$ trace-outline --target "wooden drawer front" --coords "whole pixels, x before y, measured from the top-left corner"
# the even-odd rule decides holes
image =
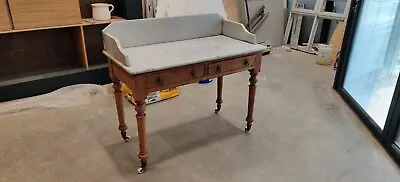
[[[208,74],[211,75],[215,75],[223,73],[232,72],[230,71],[240,70],[248,68],[248,69],[252,68],[255,64],[255,56],[247,56],[249,57],[244,57],[231,60],[223,61],[215,63],[210,64],[208,67]]]
[[[13,21],[15,29],[22,29],[35,28],[57,26],[75,24],[79,24],[82,22],[80,14],[79,0],[8,0]]]
[[[8,15],[7,9],[6,5],[5,0],[0,0],[0,31],[9,30],[11,30],[10,19]]]
[[[173,71],[168,70],[158,73],[147,76],[147,82],[148,88],[152,88],[159,87],[167,86],[171,84],[175,84],[181,82],[185,82],[185,81],[198,79],[204,76],[205,76],[205,70],[203,65],[200,66],[178,68],[177,68]]]

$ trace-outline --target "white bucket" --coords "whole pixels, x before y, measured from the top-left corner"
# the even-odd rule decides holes
[[[332,63],[330,58],[331,58],[332,51],[332,47],[329,45],[319,44],[318,47],[317,56],[318,54],[317,64],[324,65],[330,65]]]

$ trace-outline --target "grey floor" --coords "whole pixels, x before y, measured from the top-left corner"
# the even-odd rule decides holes
[[[138,168],[136,126],[133,108],[129,103],[125,104],[128,127],[128,131],[133,139],[128,144],[122,141],[117,130],[117,120],[114,102],[110,87],[89,90],[83,98],[79,99],[79,86],[73,87],[69,94],[58,92],[39,98],[32,98],[38,102],[20,101],[0,104],[0,181],[38,181],[42,182],[65,181],[152,181],[181,181],[185,182],[198,181],[223,181],[320,182],[393,182],[400,181],[400,170],[387,154],[331,87],[334,74],[333,68],[316,65],[314,56],[294,51],[290,52],[280,49],[265,57],[263,63],[263,69],[259,76],[255,114],[255,122],[251,133],[247,134],[243,132],[245,124],[248,79],[249,75],[245,72],[225,78],[223,108],[219,115],[212,114],[215,107],[215,83],[208,85],[193,84],[181,88],[181,95],[174,99],[147,106],[147,122],[149,157],[149,169],[145,174],[137,175],[136,168]],[[49,104],[36,104],[43,100]]]

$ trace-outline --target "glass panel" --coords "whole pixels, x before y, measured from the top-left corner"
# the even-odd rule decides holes
[[[304,9],[314,10],[316,6],[316,0],[297,0],[298,5],[299,4],[303,4],[305,5]]]
[[[333,3],[333,10],[331,11],[329,11],[322,9],[323,12],[331,12],[335,13],[342,14],[345,12],[345,8],[346,8],[347,1],[339,0],[324,0],[324,2],[325,4],[329,2]]]
[[[400,68],[400,16],[399,5],[400,0],[383,0],[379,1],[373,0],[365,0],[362,8],[354,40],[344,83],[344,87],[349,94],[354,98],[383,130],[396,84]]]

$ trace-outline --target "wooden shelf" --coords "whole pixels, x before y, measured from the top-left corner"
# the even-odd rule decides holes
[[[114,22],[122,21],[126,20],[120,17],[114,16],[113,16],[111,20],[103,21],[96,21],[91,18],[82,19],[82,23],[78,24],[63,25],[59,26],[42,27],[36,28],[24,29],[14,30],[0,31],[0,34],[14,33],[32,31],[42,30],[53,29],[64,28],[73,27],[86,26],[91,25],[108,24]]]
[[[49,69],[21,74],[11,75],[0,79],[0,87],[17,84],[32,81],[43,79],[60,76],[86,71],[85,70],[84,68],[76,68],[68,66],[64,66],[66,67],[62,67],[51,69]]]
[[[101,64],[100,64],[89,66],[89,70],[99,69],[103,68],[107,68],[108,67],[108,63],[103,63]]]
[[[22,32],[34,31],[41,30],[54,29],[63,28],[74,27],[81,26],[81,24],[70,24],[72,25],[68,25],[56,26],[48,27],[32,28],[28,29],[12,30],[4,31],[0,31],[0,35],[1,34],[15,33]]]
[[[107,60],[102,53],[103,48],[102,35],[102,29],[112,22],[124,21],[126,19],[116,16],[112,16],[112,19],[105,21],[96,21],[91,18],[92,14],[92,9],[91,4],[96,3],[104,3],[115,4],[116,0],[33,0],[33,4],[26,3],[24,0],[8,0],[12,4],[6,3],[7,0],[0,0],[0,59],[8,62],[0,68],[0,102],[7,100],[14,99],[46,93],[68,85],[83,83],[89,83],[102,84],[110,82],[107,66]],[[59,7],[65,8],[61,11],[57,11]]]
[[[104,21],[97,21],[92,19],[94,18],[87,18],[82,20],[82,26],[94,25],[103,24],[108,24],[114,22],[124,21],[125,19],[122,18],[117,16],[113,16],[112,19]]]
[[[26,73],[39,72],[40,74],[45,73],[49,70],[51,71],[58,68],[66,69],[73,68],[81,68],[83,64],[79,60],[78,54],[82,51],[77,49],[77,42],[73,40],[81,35],[79,34],[75,34],[75,27],[71,28],[68,28],[49,30],[27,32],[16,34],[4,34],[0,35],[0,60],[4,60],[4,64],[0,68],[0,80],[17,78],[19,74],[25,77]]]

